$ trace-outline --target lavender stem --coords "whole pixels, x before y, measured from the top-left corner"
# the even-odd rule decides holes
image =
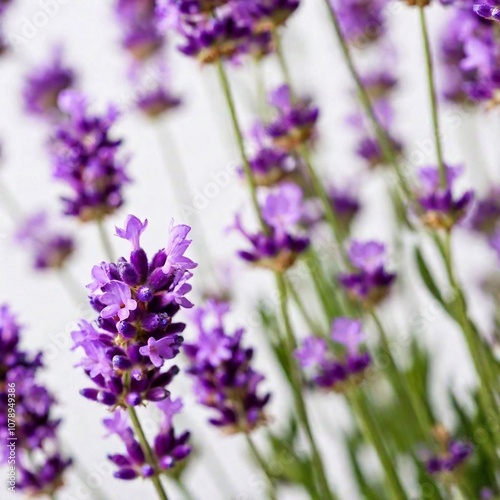
[[[104,221],[101,217],[101,219],[97,220],[97,226],[99,233],[100,238],[106,257],[110,262],[114,262],[114,251],[105,227]]]

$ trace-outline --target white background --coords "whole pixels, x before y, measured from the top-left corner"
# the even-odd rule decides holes
[[[0,179],[15,195],[26,211],[47,207],[57,213],[60,187],[51,181],[49,161],[43,147],[48,131],[45,125],[23,114],[20,90],[27,70],[48,59],[53,44],[63,42],[66,60],[80,73],[80,87],[91,97],[96,109],[104,109],[108,102],[127,103],[126,59],[118,44],[120,32],[112,14],[112,3],[96,0],[49,2],[54,10],[44,18],[41,1],[17,0],[6,16],[7,35],[25,38],[12,55],[0,61],[0,137],[6,153]],[[197,64],[172,51],[171,78],[187,105],[165,124],[180,150],[193,191],[211,193],[206,207],[196,216],[210,242],[210,252],[219,264],[232,263],[234,276],[235,308],[234,323],[249,326],[247,342],[260,346],[256,363],[270,378],[266,386],[274,392],[270,413],[274,418],[273,429],[279,429],[290,401],[277,369],[273,368],[261,333],[251,320],[250,311],[256,300],[272,293],[272,282],[265,272],[245,269],[233,255],[241,241],[224,231],[237,211],[248,201],[244,187],[235,176],[213,197],[213,175],[238,163],[217,82],[211,68],[200,69]],[[79,357],[69,351],[69,332],[75,319],[86,313],[84,303],[77,309],[56,277],[32,273],[26,253],[11,242],[12,222],[2,211],[0,215],[0,298],[12,306],[24,326],[24,348],[47,350],[49,366],[43,377],[57,396],[64,421],[61,434],[73,453],[96,477],[109,499],[153,498],[152,486],[138,481],[126,483],[111,478],[105,455],[122,449],[115,438],[104,441],[101,420],[107,411],[79,396],[78,390],[88,384],[80,369],[72,367]],[[305,0],[286,30],[284,41],[296,86],[314,96],[321,108],[320,133],[317,162],[323,173],[340,182],[361,172],[359,190],[368,207],[355,225],[356,236],[391,241],[391,228],[388,222],[388,202],[383,196],[381,176],[363,171],[363,165],[352,156],[353,139],[344,119],[353,108],[349,80],[321,0]],[[125,139],[124,149],[132,154],[129,172],[134,181],[126,190],[126,206],[108,222],[109,232],[128,212],[150,220],[150,230],[144,235],[144,246],[152,253],[165,244],[167,227],[172,216],[182,223],[184,214],[176,203],[177,183],[167,173],[159,145],[157,128],[136,114],[127,114],[116,128]],[[189,393],[190,383],[181,376],[175,391],[186,398],[185,418],[178,421],[179,428],[193,427],[194,441],[208,446],[193,461],[186,481],[195,498],[265,498],[264,490],[258,486],[259,475],[245,456],[243,438],[222,436],[205,424],[206,412],[195,405]],[[428,105],[417,11],[401,8],[389,17],[398,51],[403,90],[397,99],[398,127],[418,165],[434,162]],[[450,425],[444,396],[450,384],[464,396],[474,379],[460,334],[426,298],[414,273],[410,273],[417,310],[424,319],[420,332],[434,352],[433,398],[444,421]],[[495,112],[477,119],[457,110],[443,117],[447,158],[451,162],[467,161],[467,180],[482,190],[495,178],[498,122]],[[312,418],[332,483],[343,499],[360,498],[350,478],[339,439],[342,429],[349,428],[349,417],[338,395],[311,399]],[[473,310],[483,328],[488,331],[491,308],[476,287],[486,268],[496,268],[495,256],[481,243],[462,233],[456,241],[461,276],[466,277],[473,300]],[[78,234],[79,249],[70,269],[80,285],[88,283],[91,266],[105,258],[94,227],[68,223]],[[257,113],[252,74],[239,69],[230,73],[247,127]],[[410,311],[398,303],[386,305],[383,314],[395,333],[405,335]],[[73,473],[59,500],[99,498],[81,491],[81,480]],[[429,10],[434,43],[444,20],[440,7]],[[271,57],[265,66],[268,85],[280,83],[275,62]],[[223,463],[225,492],[221,491],[215,478],[214,462]],[[471,149],[472,137],[480,128],[481,145]],[[208,267],[202,264],[197,272],[199,287]],[[116,249],[127,252],[126,242],[115,240]],[[300,493],[289,491],[282,498],[302,498]],[[207,257],[195,244],[191,255]],[[172,498],[181,498],[173,485],[168,486]],[[371,67],[384,63],[371,54]],[[27,32],[26,25],[34,22],[39,25]],[[2,491],[1,499],[13,497]],[[297,328],[307,334],[299,321]]]

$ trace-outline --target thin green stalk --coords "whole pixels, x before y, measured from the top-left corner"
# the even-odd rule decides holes
[[[390,379],[391,379],[398,396],[399,401],[404,405],[410,417],[414,420],[418,427],[420,437],[425,440],[429,440],[432,430],[432,424],[427,413],[422,409],[422,405],[418,398],[408,386],[406,376],[404,373],[400,371],[391,351],[388,337],[384,327],[376,312],[372,311],[371,315],[376,325],[380,335],[382,346],[388,358],[389,362]]]
[[[358,389],[349,399],[352,407],[359,421],[361,427],[366,438],[373,446],[379,458],[385,473],[386,480],[391,497],[396,500],[406,500],[407,496],[399,478],[396,468],[383,440],[380,437],[381,434],[369,407],[362,389]]]
[[[284,80],[288,87],[293,101],[295,97],[294,87],[292,83],[291,75],[289,69],[284,53],[282,46],[281,38],[276,28],[273,28],[273,36],[277,58],[281,69]]]
[[[249,434],[245,434],[246,440],[249,447],[253,455],[256,460],[269,481],[269,495],[272,500],[276,500],[277,496],[275,483],[275,479],[269,469],[265,460],[261,455],[252,438]]]
[[[305,322],[310,330],[315,333],[318,334],[322,331],[318,324],[317,325],[311,317],[299,293],[289,280],[287,280],[286,285],[290,292],[290,294]]]
[[[307,410],[302,392],[302,381],[301,374],[293,354],[297,346],[290,319],[288,309],[288,296],[286,287],[283,276],[277,272],[275,275],[279,296],[281,313],[286,336],[286,341],[288,345],[289,367],[291,378],[291,385],[298,416],[310,444],[315,473],[317,474],[323,500],[330,500],[335,498],[330,489],[326,475],[324,465],[312,431]]]
[[[439,118],[438,106],[434,75],[432,56],[429,36],[425,12],[425,8],[421,5],[419,8],[421,29],[423,41],[426,63],[428,86],[431,103],[432,118],[434,131],[436,149],[440,178],[441,186],[446,187],[447,183],[447,179],[443,154]]]
[[[394,168],[401,188],[407,196],[410,192],[406,180],[401,170],[395,150],[388,134],[377,118],[369,95],[356,68],[347,43],[342,32],[338,18],[333,6],[329,0],[325,0],[329,15],[331,21],[346,64],[355,83],[361,104],[365,111],[372,125],[373,130],[375,133],[385,160]]]
[[[251,169],[245,149],[244,140],[243,136],[237,115],[234,100],[228,78],[223,63],[219,58],[216,64],[220,82],[230,114],[234,132],[236,139],[240,155],[242,160],[246,178],[249,184],[251,197],[255,212],[259,219],[262,228],[266,230],[267,226],[263,220],[257,196],[257,185]]]
[[[98,219],[96,223],[101,241],[106,257],[110,262],[114,262],[114,256],[113,248],[106,229],[103,219]]]
[[[137,415],[133,406],[127,405],[127,409],[135,432],[138,437],[147,461],[155,470],[155,475],[151,477],[151,479],[158,495],[161,500],[169,500],[160,479],[157,473],[159,469],[158,464],[154,456],[153,452],[145,435]]]
[[[0,201],[4,206],[6,210],[14,221],[16,221],[21,217],[22,213],[22,209],[16,198],[12,194],[8,188],[2,183],[0,183]]]
[[[182,478],[177,478],[176,477],[175,482],[177,486],[182,493],[185,499],[186,500],[194,500],[194,497],[181,479]]]

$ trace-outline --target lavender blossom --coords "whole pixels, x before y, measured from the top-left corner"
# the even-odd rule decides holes
[[[344,353],[340,358],[333,353],[331,348],[325,339],[311,336],[307,337],[295,352],[295,356],[302,367],[312,374],[310,384],[324,390],[339,392],[345,392],[359,385],[366,378],[366,371],[371,364],[371,358],[369,354],[363,351],[360,347],[364,342],[364,338],[361,321],[345,318],[338,318],[332,323],[331,339],[343,347]]]
[[[432,456],[426,460],[426,468],[429,473],[433,475],[449,475],[454,473],[459,468],[465,464],[472,454],[474,449],[472,445],[466,442],[460,441],[450,440],[445,450],[440,454]]]
[[[428,167],[420,169],[419,173],[420,183],[419,189],[416,195],[417,202],[416,211],[423,223],[428,227],[434,230],[444,229],[448,231],[464,217],[473,199],[473,192],[470,190],[459,196],[454,195],[454,186],[456,179],[460,176],[462,169],[458,167],[452,167],[446,166],[447,178],[447,186],[443,188],[440,184],[440,177],[438,169],[434,167]]]
[[[108,431],[108,435],[116,434],[122,441],[126,449],[126,454],[112,454],[107,457],[119,468],[114,474],[117,479],[130,480],[138,477],[149,478],[155,475],[155,470],[147,461],[140,444],[135,436],[125,411],[118,409],[113,413],[113,417],[104,420],[104,424]],[[154,458],[160,469],[159,473],[171,470],[191,453],[191,447],[187,444],[191,433],[185,432],[177,437],[173,425],[173,417],[182,410],[183,404],[180,398],[174,401],[169,397],[156,404],[162,415],[162,422],[159,431],[154,440],[153,450]]]
[[[500,21],[500,5],[498,1],[494,0],[474,0],[474,4],[473,9],[476,14],[481,17],[487,19],[495,21]]]
[[[467,221],[468,227],[477,232],[487,236],[491,236],[499,226],[500,218],[500,188],[494,186],[487,194],[484,198],[476,199],[474,204],[470,212],[470,216]]]
[[[82,321],[79,328],[72,333],[75,348],[81,347],[85,355],[80,363],[95,386],[81,390],[82,395],[112,408],[135,406],[148,401],[163,401],[169,394],[167,386],[178,372],[178,367],[174,365],[163,371],[166,362],[176,357],[183,341],[181,334],[185,327],[184,323],[176,322],[174,317],[181,308],[190,308],[193,304],[184,296],[192,290],[188,282],[193,274],[189,271],[198,265],[184,255],[192,241],[187,239],[190,227],[170,225],[169,237],[165,248],[157,252],[149,262],[146,253],[140,246],[140,237],[148,224],[129,214],[124,229],[117,228],[117,236],[127,240],[133,245],[129,261],[122,257],[115,263],[103,263],[94,267],[92,274],[94,281],[89,286],[91,306],[99,314],[94,324]]]
[[[307,237],[298,235],[298,225],[304,215],[301,190],[296,184],[284,183],[272,189],[268,192],[262,203],[262,215],[268,226],[268,231],[251,234],[244,229],[240,217],[236,217],[235,227],[248,241],[252,245],[251,249],[238,252],[240,257],[250,263],[279,272],[283,272],[292,266],[300,254],[304,252],[309,246],[309,241]]]
[[[184,351],[189,361],[188,373],[195,379],[195,393],[199,403],[214,410],[216,415],[209,420],[212,425],[223,429],[225,433],[251,432],[257,427],[266,423],[267,419],[264,410],[270,399],[270,394],[260,395],[259,386],[265,380],[262,375],[252,368],[254,349],[242,347],[244,329],[238,329],[232,334],[227,333],[223,321],[228,311],[228,305],[209,300],[205,307],[197,309],[195,318],[198,329],[198,337],[195,342],[184,344]]]
[[[65,214],[74,216],[85,222],[99,220],[112,213],[123,204],[122,187],[129,180],[125,172],[126,160],[120,159],[118,154],[123,141],[111,138],[111,129],[118,116],[117,111],[111,106],[104,116],[91,115],[88,111],[87,99],[82,95],[73,91],[64,91],[59,100],[60,109],[69,116],[59,123],[50,143],[53,166],[53,177],[67,184],[73,194],[62,198]]]
[[[383,244],[375,241],[369,241],[365,242],[353,241],[349,249],[349,258],[352,265],[355,269],[353,272],[342,274],[339,278],[340,283],[344,287],[351,298],[362,303],[366,308],[371,309],[385,299],[389,292],[392,284],[396,277],[394,273],[388,272],[385,267],[386,261],[386,249]]]
[[[46,495],[51,496],[63,486],[66,469],[71,465],[71,460],[64,457],[61,453],[57,433],[61,421],[53,417],[54,398],[45,387],[39,384],[36,379],[38,369],[42,367],[42,357],[40,353],[32,356],[20,349],[20,327],[8,306],[4,305],[0,307],[0,441],[2,452],[0,456],[0,464],[12,465],[14,459],[17,475],[14,488],[29,497]],[[15,429],[8,423],[15,420]]]
[[[38,270],[53,269],[59,269],[63,267],[74,252],[75,246],[74,239],[70,236],[54,229],[52,226],[47,213],[43,212],[39,212],[25,219],[16,233],[16,241],[21,245],[29,250],[32,255],[33,267]]]
[[[64,65],[62,58],[62,49],[59,47],[53,51],[52,59],[50,63],[34,69],[26,78],[22,92],[26,112],[32,115],[44,118],[49,118],[60,117],[62,111],[59,107],[59,97],[62,92],[75,86],[76,77],[74,71],[70,68]]]

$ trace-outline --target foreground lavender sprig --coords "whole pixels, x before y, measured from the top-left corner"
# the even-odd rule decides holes
[[[128,472],[118,472],[118,477],[129,479],[138,475],[152,478],[160,498],[166,498],[158,476],[161,472],[175,465],[176,460],[180,460],[187,455],[186,443],[187,437],[181,437],[173,448],[164,445],[151,449],[143,432],[134,408],[149,401],[164,402],[169,396],[168,386],[179,370],[176,364],[164,369],[165,361],[175,358],[183,341],[181,334],[185,327],[185,323],[175,322],[175,316],[181,308],[190,308],[193,304],[184,296],[192,289],[188,282],[192,275],[190,271],[197,265],[185,255],[191,241],[186,238],[191,228],[181,225],[175,226],[171,224],[166,247],[156,253],[150,261],[140,245],[140,238],[147,225],[147,221],[142,222],[136,217],[132,215],[127,217],[125,228],[117,228],[117,236],[127,240],[133,245],[129,260],[122,257],[116,263],[104,262],[92,269],[93,282],[89,285],[91,305],[98,314],[98,319],[92,324],[82,320],[79,329],[71,333],[76,347],[81,347],[86,354],[80,363],[94,385],[82,390],[82,395],[107,406],[113,411],[122,408],[127,410],[140,443],[140,451],[129,456],[129,461],[118,460],[117,465]],[[132,439],[126,439],[124,443],[136,448]],[[165,427],[162,435],[172,435]],[[130,433],[124,431],[123,435],[130,437]]]
[[[227,333],[223,318],[229,311],[229,304],[209,301],[205,307],[196,309],[195,322],[198,329],[198,337],[195,342],[185,344],[184,350],[190,362],[188,370],[195,380],[195,393],[200,404],[214,409],[217,415],[209,419],[211,424],[222,429],[226,433],[249,433],[257,427],[266,423],[267,419],[264,409],[270,398],[270,393],[260,394],[259,386],[265,378],[252,367],[254,349],[242,347],[244,329],[238,329],[233,334]]]
[[[46,388],[37,381],[38,370],[42,367],[42,357],[41,352],[33,356],[20,349],[20,327],[10,309],[7,305],[1,305],[0,310],[0,443],[2,451],[0,455],[0,464],[9,466],[8,489],[12,491],[19,491],[30,497],[46,495],[52,497],[64,484],[64,475],[72,460],[64,457],[57,434],[60,420],[53,417],[54,398]]]
[[[93,115],[88,112],[88,103],[86,97],[75,91],[64,91],[59,100],[59,106],[63,112],[67,114],[67,118],[59,123],[50,143],[54,178],[65,183],[73,194],[62,198],[65,214],[77,217],[82,221],[102,221],[104,217],[112,213],[123,204],[122,186],[129,180],[125,172],[126,161],[119,156],[122,140],[111,138],[111,129],[118,116],[116,109],[110,107],[104,116]]]

